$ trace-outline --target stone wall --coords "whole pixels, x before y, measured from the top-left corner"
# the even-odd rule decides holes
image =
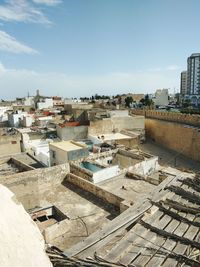
[[[167,148],[171,149],[190,158],[194,160],[200,161],[200,134],[199,129],[188,125],[184,125],[182,124],[153,119],[146,118],[145,122],[146,132],[147,136],[154,140],[156,142]]]
[[[191,125],[194,126],[200,126],[200,115],[195,115],[185,114],[174,112],[164,112],[153,110],[134,110],[133,113],[137,115],[142,115],[146,117],[147,118],[151,118],[168,121]]]
[[[48,168],[38,169],[21,173],[16,174],[4,177],[4,176],[0,177],[0,183],[8,187],[16,196],[18,200],[24,205],[25,209],[30,209],[40,205],[44,194],[51,193],[51,191],[55,190],[55,186],[62,182],[69,171],[69,166],[67,163],[62,165],[56,166]]]

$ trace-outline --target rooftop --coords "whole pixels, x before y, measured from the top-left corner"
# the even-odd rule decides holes
[[[87,146],[83,144],[77,143],[79,142],[75,142],[71,140],[69,141],[64,141],[52,143],[51,142],[50,147],[53,147],[61,149],[65,151],[70,151],[77,150],[85,148],[87,148]]]

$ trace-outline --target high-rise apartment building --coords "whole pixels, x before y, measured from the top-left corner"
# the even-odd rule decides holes
[[[182,71],[181,74],[180,90],[180,94],[183,96],[187,94],[187,71]]]
[[[195,53],[188,57],[187,64],[187,94],[190,95],[200,95],[200,53]]]

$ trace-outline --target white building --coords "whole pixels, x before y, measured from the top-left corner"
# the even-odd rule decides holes
[[[51,98],[45,98],[42,102],[38,102],[37,104],[37,108],[40,109],[46,109],[54,107],[53,106],[53,99]]]
[[[158,89],[157,91],[156,89],[155,98],[153,99],[155,106],[167,106],[169,103],[169,98],[168,89]]]
[[[8,115],[8,120],[10,128],[11,127],[20,127],[22,124],[21,123],[23,119],[23,117],[27,115],[27,112],[18,111],[17,113],[13,113]]]
[[[8,107],[0,107],[0,122],[3,122],[8,120],[8,117],[7,110],[11,109]]]

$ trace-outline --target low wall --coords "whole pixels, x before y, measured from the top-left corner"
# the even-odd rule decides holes
[[[93,181],[92,180],[93,173],[88,170],[82,168],[75,164],[71,163],[70,164],[70,172],[80,177],[89,181]]]
[[[26,164],[25,163],[20,161],[13,157],[11,157],[10,161],[14,163],[20,170],[21,171],[28,171],[36,169],[35,168]]]
[[[186,125],[154,119],[150,119],[146,118],[145,122],[146,132],[147,136],[154,140],[156,142],[160,144],[165,147],[175,151],[188,157],[194,160],[200,161],[200,133],[198,128],[193,127]]]
[[[0,177],[0,183],[8,187],[16,196],[18,200],[24,205],[25,209],[31,209],[37,206],[40,206],[41,200],[45,194],[55,190],[56,185],[60,184],[62,182],[69,171],[69,164],[65,164],[47,168],[37,169],[33,170],[8,176],[4,176]]]
[[[73,174],[69,173],[66,178],[67,181],[77,186],[82,189],[91,193],[96,196],[113,205],[119,208],[120,210],[120,203],[125,200],[124,199],[111,193],[100,187],[84,179]]]

